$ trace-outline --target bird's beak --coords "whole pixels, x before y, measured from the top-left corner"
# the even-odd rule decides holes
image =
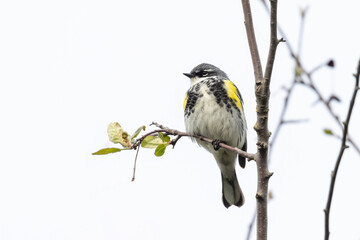
[[[183,73],[184,75],[190,78],[192,78],[196,76],[190,73]]]

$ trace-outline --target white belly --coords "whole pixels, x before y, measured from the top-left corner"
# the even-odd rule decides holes
[[[204,86],[199,90],[202,92],[203,96],[197,100],[197,102],[194,108],[194,113],[187,117],[185,120],[186,131],[191,134],[196,134],[214,139],[218,139],[225,142],[227,144],[236,147],[242,147],[245,141],[245,137],[240,137],[245,135],[244,129],[241,129],[241,121],[236,110],[231,112],[227,111],[225,106],[221,106],[216,103],[215,96],[209,94],[205,91],[206,87]],[[214,152],[212,144],[205,144],[202,140],[197,142],[211,152]]]

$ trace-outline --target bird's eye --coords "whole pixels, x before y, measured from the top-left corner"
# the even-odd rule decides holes
[[[202,72],[201,76],[202,75],[204,77],[208,76],[210,74],[207,72]]]

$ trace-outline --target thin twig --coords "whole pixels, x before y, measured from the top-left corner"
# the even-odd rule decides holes
[[[300,58],[302,50],[303,40],[304,31],[305,21],[305,17],[307,13],[308,7],[304,7],[306,8],[301,9],[301,17],[299,33],[298,42],[298,50],[297,48],[298,54],[296,55]]]
[[[342,121],[341,121],[339,116],[335,113],[331,105],[320,92],[319,88],[316,87],[314,82],[312,78],[312,75],[305,70],[304,70],[302,66],[300,64],[300,66],[303,70],[306,76],[307,76],[308,82],[306,82],[303,84],[309,87],[309,88],[313,90],[313,91],[317,96],[320,102],[325,106],[329,113],[340,127],[343,130],[344,127]],[[352,139],[348,133],[347,135],[347,140],[354,148],[356,150],[359,155],[360,153],[360,149],[357,145]]]
[[[287,39],[286,35],[280,26],[278,25],[277,27],[278,31],[283,38],[287,40],[286,41],[285,43],[288,48],[290,53],[292,57],[296,57],[297,58],[295,54],[295,50],[294,52],[293,48],[288,40],[288,37]],[[267,3],[268,2],[264,0],[260,0],[263,4],[265,8],[265,9],[268,13],[270,16],[270,9]]]
[[[141,137],[136,140],[134,144],[129,148],[131,149],[135,149],[137,150],[134,162],[133,173],[132,181],[136,180],[135,179],[136,166],[138,154],[142,141],[148,136],[153,135],[160,132],[176,136],[176,138],[171,141],[171,143],[174,147],[177,142],[180,138],[185,136],[187,137],[196,138],[209,143],[213,143],[214,141],[215,140],[209,138],[197,135],[194,135],[183,132],[173,129],[168,128],[162,125],[155,122],[151,122],[150,126],[153,125],[160,128],[147,133]],[[255,154],[249,153],[246,152],[236,147],[231,146],[220,142],[219,146],[221,147],[235,152],[241,156],[246,158],[249,160],[254,160],[255,158]]]
[[[341,146],[337,159],[334,169],[331,174],[331,180],[326,207],[324,210],[325,216],[325,240],[328,240],[330,235],[330,229],[329,224],[330,212],[332,200],[337,174],[342,158],[344,152],[346,148],[349,148],[346,144],[347,137],[349,124],[356,97],[357,93],[359,89],[360,67],[360,62],[359,60],[357,68],[357,72],[355,75],[355,85],[352,97],[350,103],[347,115],[345,122],[343,122],[344,127],[343,128],[343,134],[342,139]]]
[[[181,137],[182,136],[178,136],[169,143],[174,146],[172,147],[175,148],[175,146],[178,141]]]
[[[290,86],[287,90],[287,94],[284,100],[282,109],[279,121],[272,136],[270,144],[269,157],[269,164],[271,160],[271,153],[273,146],[275,143],[277,139],[277,137],[282,127],[287,121],[285,121],[285,115],[287,111],[289,103],[289,100],[297,83],[298,83],[297,78],[297,76],[294,76],[294,80],[292,82]],[[298,41],[298,52],[297,56],[300,56],[301,52],[301,46],[303,41],[305,18],[307,12],[307,8],[306,8],[302,10],[301,15],[300,27]],[[288,48],[292,51],[291,45],[287,41],[287,44]],[[263,3],[266,7],[266,9],[269,9],[265,1],[262,1]],[[281,35],[285,36],[283,32],[279,31]],[[278,31],[281,28],[279,27],[278,27]]]
[[[252,231],[256,218],[256,211],[254,211],[253,216],[250,222],[248,227],[248,231],[246,239],[249,240],[251,239]]]
[[[312,69],[309,71],[310,76],[311,75],[315,72],[321,69],[322,68],[327,66],[328,68],[329,66],[329,62],[333,60],[327,60],[327,61],[320,64],[316,66]]]
[[[284,124],[295,124],[307,122],[310,120],[308,119],[288,119],[290,120],[285,120],[281,123]]]
[[[245,21],[244,20],[245,25],[250,52],[253,65],[256,84],[263,81],[263,75],[261,63],[258,50],[253,24],[251,12],[250,4],[248,0],[242,0],[243,9]]]
[[[272,149],[277,139],[277,137],[285,121],[285,115],[287,111],[290,97],[296,84],[296,80],[294,78],[294,80],[290,86],[287,90],[287,93],[285,97],[283,102],[283,106],[281,112],[279,120],[272,135],[270,143],[269,156],[269,161],[270,163]]]
[[[270,86],[272,72],[274,64],[277,46],[283,40],[278,40],[277,35],[277,0],[271,0],[270,21],[270,44],[265,72],[264,77],[264,91],[267,95],[268,100],[270,96],[269,86]]]
[[[301,68],[303,72],[308,79],[310,84],[304,83],[306,82],[300,82],[303,83],[312,89],[317,96],[320,102],[322,102],[325,106],[328,111],[328,112],[340,127],[342,130],[343,128],[343,124],[340,119],[338,115],[334,112],[331,106],[328,102],[323,96],[320,92],[318,88],[314,85],[314,80],[313,82],[312,75],[313,71],[308,71],[304,68],[302,63],[300,60],[299,56],[296,54],[286,36],[286,35],[282,28],[278,24],[278,30],[281,36],[283,36],[286,40],[287,38],[286,44],[286,45],[291,56],[294,60],[299,68]],[[347,137],[347,141],[352,145],[357,152],[359,155],[360,153],[360,148],[353,140],[349,134]],[[261,0],[267,12],[270,12],[268,4],[263,0]]]
[[[134,163],[133,172],[133,176],[131,181],[135,181],[135,178],[136,166],[138,154],[140,147],[138,147],[136,153]]]

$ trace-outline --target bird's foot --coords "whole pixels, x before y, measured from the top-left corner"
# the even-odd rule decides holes
[[[225,143],[225,142],[218,139],[216,139],[212,141],[212,144],[215,151],[218,151],[220,148],[220,143]]]

